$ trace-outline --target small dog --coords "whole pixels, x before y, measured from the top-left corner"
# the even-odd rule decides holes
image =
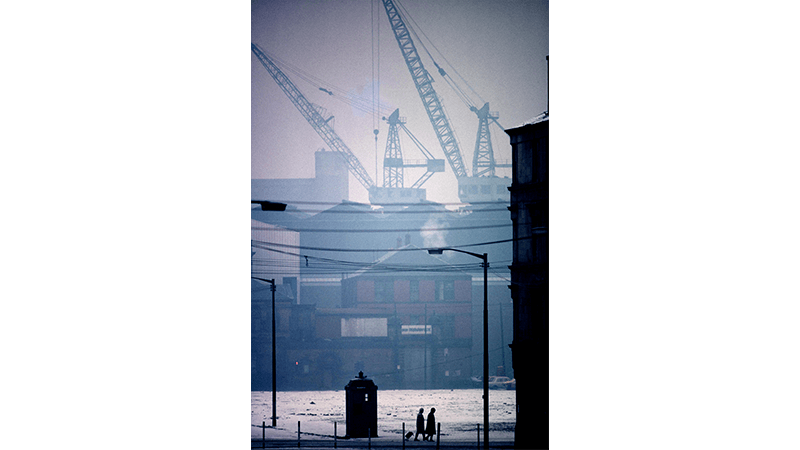
[[[406,433],[405,438],[407,440],[408,440],[412,437],[414,433],[410,431]]]

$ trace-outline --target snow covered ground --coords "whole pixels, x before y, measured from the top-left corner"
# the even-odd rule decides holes
[[[403,421],[407,431],[414,431],[416,415],[419,408],[424,408],[426,418],[431,406],[436,408],[435,417],[441,425],[441,440],[477,440],[477,424],[483,425],[482,389],[446,390],[378,390],[378,439],[400,439]],[[340,438],[346,434],[345,417],[345,390],[326,391],[277,392],[277,428],[266,428],[265,433],[267,439],[297,439],[297,422],[300,421],[301,438],[317,439],[334,438],[334,421],[338,423],[337,434]],[[516,418],[515,409],[515,391],[491,390],[489,396],[490,439],[513,441]],[[271,426],[271,391],[252,391],[251,396],[251,439],[262,439],[262,422],[266,422],[267,427]]]

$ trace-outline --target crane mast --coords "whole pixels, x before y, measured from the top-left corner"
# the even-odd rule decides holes
[[[349,148],[335,132],[328,122],[305,97],[292,82],[256,44],[252,43],[252,51],[280,87],[308,122],[331,149],[337,151],[346,161],[351,172],[368,191],[376,185],[360,162]]]
[[[384,157],[384,174],[383,187],[392,188],[404,188],[404,183],[403,157],[401,149],[398,125],[402,123],[399,114],[399,109],[396,109],[387,120],[389,126],[386,149]]]
[[[473,107],[470,109],[478,115],[479,123],[473,160],[473,168],[472,172],[474,177],[491,176],[495,176],[495,169],[498,165],[495,161],[489,127],[489,119],[496,120],[500,115],[489,111],[489,105],[487,101],[481,109]]]
[[[407,28],[392,0],[382,0],[393,31],[413,80],[444,153],[457,178],[468,177],[459,147],[440,101],[432,85],[432,78],[424,67]]]

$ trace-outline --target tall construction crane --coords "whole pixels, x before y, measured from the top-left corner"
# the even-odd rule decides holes
[[[252,42],[252,51],[279,86],[313,128],[332,150],[336,151],[346,160],[349,170],[368,191],[375,189],[375,183],[355,155],[336,133],[328,122],[334,117],[332,116],[326,120],[315,107],[305,97],[292,82],[257,45]]]
[[[419,189],[435,172],[444,172],[444,160],[436,159],[432,155],[410,131],[405,125],[405,118],[399,115],[399,109],[397,109],[387,118],[383,118],[389,125],[386,150],[384,157],[384,174],[383,187],[390,188],[404,188],[403,169],[407,167],[419,167],[426,168],[426,172],[412,184],[411,189]],[[404,160],[400,144],[400,130],[404,131],[425,156],[426,160]]]
[[[401,206],[426,200],[426,192],[421,187],[435,172],[444,172],[445,168],[444,160],[435,158],[408,129],[405,125],[405,118],[399,116],[399,109],[397,109],[388,117],[381,118],[389,124],[386,149],[383,162],[384,170],[383,186],[370,189],[370,202],[374,204]],[[403,158],[400,142],[400,130],[404,131],[425,156],[426,160],[407,160]],[[411,167],[425,168],[426,172],[409,187],[404,187],[404,168],[413,168]]]
[[[413,80],[444,153],[456,177],[461,178],[468,177],[459,146],[440,101],[432,85],[433,79],[424,67],[406,25],[392,0],[382,0],[393,31]]]
[[[510,184],[510,179],[494,177],[496,167],[510,167],[510,164],[498,163],[494,158],[489,129],[490,120],[496,122],[499,116],[496,112],[490,112],[488,102],[480,109],[470,104],[470,108],[478,117],[479,123],[473,162],[473,173],[471,177],[466,173],[461,152],[441,103],[432,85],[433,79],[424,67],[408,28],[393,0],[382,0],[392,29],[420,97],[445,155],[457,178],[459,186],[459,198],[464,202],[493,200],[509,198],[507,188]],[[434,61],[439,73],[447,80],[447,73]],[[464,95],[461,91],[462,100]]]

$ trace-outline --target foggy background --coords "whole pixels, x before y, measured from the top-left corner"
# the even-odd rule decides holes
[[[366,97],[367,106],[372,107],[373,85],[379,86],[380,101],[389,113],[399,108],[401,117],[407,117],[406,126],[436,158],[445,158],[396,40],[382,2],[361,0],[329,1],[312,0],[299,2],[257,1],[252,2],[252,41],[268,54],[341,90],[331,96],[289,71],[282,69],[308,100],[323,107],[335,117],[334,129],[380,187],[383,180],[383,162],[388,126],[384,121],[338,100],[342,92]],[[460,145],[465,165],[470,173],[479,120],[441,77],[423,47],[423,43],[442,67],[469,93],[479,108],[483,105],[457,74],[500,116],[498,120],[506,128],[518,127],[547,109],[548,2],[536,0],[464,1],[437,1],[405,0],[396,7],[404,7],[413,21],[406,20],[422,39],[412,38],[425,68],[434,78],[433,86],[442,101]],[[252,147],[251,178],[314,178],[314,151],[327,147],[253,54],[252,59]],[[434,174],[425,184],[428,200],[440,202],[458,202],[456,178],[446,162],[446,172]],[[508,136],[495,124],[491,129],[495,159],[510,162],[511,150]],[[368,203],[367,190],[351,175],[350,180],[350,200]],[[423,155],[408,138],[402,137],[403,159],[423,159]],[[410,187],[425,169],[405,169],[405,187]],[[374,127],[379,129],[377,151],[377,177]],[[497,176],[511,176],[510,168],[497,170]]]
[[[252,1],[252,41],[268,54],[308,100],[325,110],[323,117],[334,116],[333,127],[378,185],[383,185],[383,160],[388,128],[382,119],[398,107],[407,127],[436,158],[445,158],[397,43],[381,1],[311,2]],[[412,33],[413,40],[458,137],[465,165],[471,169],[478,122],[476,115],[457,96],[435,68],[434,60],[444,67],[480,108],[486,100],[508,129],[530,121],[547,109],[548,1],[455,2],[410,1],[396,3]],[[252,106],[251,177],[256,178],[314,178],[314,152],[327,146],[263,67],[255,56],[251,57]],[[513,378],[509,348],[513,321],[508,285],[511,243],[472,250],[491,254],[492,276],[490,291],[490,375],[500,366]],[[511,239],[510,216],[502,205],[492,213],[475,213],[457,223],[474,228],[468,232],[450,232],[446,242],[443,233],[420,238],[412,230],[407,241],[417,246],[450,245]],[[353,234],[305,234],[304,246],[351,248],[391,248],[397,235]],[[436,173],[424,186],[428,199],[448,203],[459,202],[457,181],[448,165],[445,173]],[[307,288],[298,303],[339,306],[339,288],[331,287],[322,293]],[[368,219],[326,214],[314,218],[327,228],[360,229]],[[510,144],[504,129],[492,125],[494,159],[510,163]],[[270,266],[274,253],[260,254],[255,249],[256,273],[270,278],[281,270]],[[349,200],[368,202],[367,192],[355,177],[349,176]],[[481,351],[480,314],[471,314],[473,353]],[[422,153],[404,135],[402,145],[404,159],[423,159]],[[298,388],[297,377],[283,370],[278,376],[282,389]],[[271,218],[257,212],[252,218],[292,228],[281,214]],[[405,187],[410,186],[425,169],[405,169]],[[291,202],[286,190],[275,187],[268,199]],[[473,310],[481,311],[481,284],[473,286]],[[457,218],[439,214],[436,226],[455,226]],[[350,260],[376,256],[328,253],[324,256]],[[363,102],[353,105],[339,101],[346,96],[360,96]],[[472,372],[463,377],[479,374],[480,358],[472,358]],[[263,389],[264,381],[254,371],[254,389]],[[446,261],[470,259],[458,254],[447,254]],[[510,177],[510,167],[497,170],[496,175]],[[382,110],[373,114],[367,110],[379,102]],[[389,222],[409,222],[401,214]],[[496,228],[488,230],[474,229],[487,223]],[[387,221],[366,228],[386,227]],[[413,230],[423,223],[403,226]],[[263,190],[252,195],[270,195]],[[313,389],[313,383],[306,383],[305,389]],[[497,224],[510,226],[498,231]],[[379,129],[377,144],[373,130]],[[355,223],[343,227],[347,219]]]

